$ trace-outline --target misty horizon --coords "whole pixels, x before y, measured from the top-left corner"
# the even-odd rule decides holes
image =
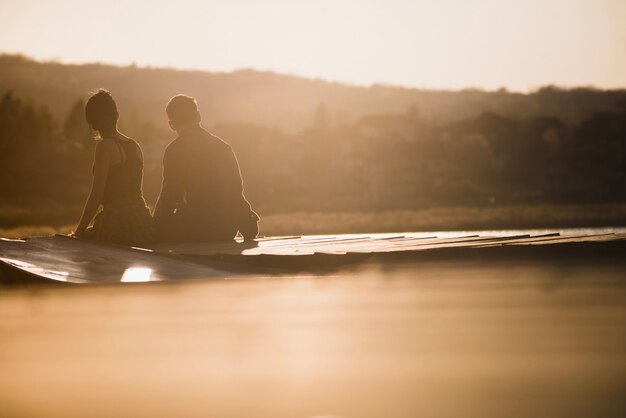
[[[448,90],[473,89],[496,90],[502,88],[513,91],[528,92],[548,84],[566,87],[585,86],[605,89],[626,88],[626,28],[622,23],[626,17],[626,3],[616,0],[604,0],[596,2],[558,0],[519,2],[495,2],[491,0],[431,2],[393,0],[385,3],[345,0],[337,2],[295,3],[276,0],[264,2],[182,0],[175,3],[160,3],[157,8],[144,0],[127,3],[116,1],[83,3],[73,0],[50,3],[39,0],[26,0],[5,5],[0,20],[0,51],[24,54],[40,60],[55,60],[65,63],[105,62],[115,65],[136,65],[162,68],[191,69],[226,73],[247,68],[361,86],[380,84],[410,88]]]
[[[520,94],[525,95],[535,93],[544,88],[555,88],[561,90],[567,90],[586,89],[600,91],[621,91],[626,90],[626,86],[604,87],[591,84],[583,84],[567,85],[556,83],[550,83],[538,85],[525,90],[518,90],[503,86],[491,88],[480,86],[469,85],[462,87],[438,87],[395,84],[382,81],[377,81],[366,84],[322,77],[311,76],[268,69],[256,68],[251,66],[225,70],[189,67],[163,66],[132,62],[128,63],[119,63],[100,61],[71,62],[57,57],[41,58],[18,52],[0,51],[0,57],[14,57],[21,58],[41,64],[58,64],[64,66],[105,66],[123,69],[132,68],[143,70],[158,70],[209,74],[216,75],[227,75],[248,72],[252,72],[306,80],[357,88],[366,88],[381,87],[393,89],[426,91],[445,92],[479,91],[488,93],[502,91],[513,94]]]

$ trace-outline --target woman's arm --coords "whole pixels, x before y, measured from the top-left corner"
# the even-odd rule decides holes
[[[96,145],[93,180],[91,190],[78,225],[73,235],[79,236],[83,235],[101,205],[113,149],[110,142],[103,140]]]

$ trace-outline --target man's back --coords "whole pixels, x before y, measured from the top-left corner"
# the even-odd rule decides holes
[[[163,182],[161,194],[154,214],[163,241],[202,241],[232,239],[238,230],[244,235],[255,236],[258,218],[243,195],[243,185],[237,160],[230,145],[197,125],[186,130],[166,148],[163,163]]]

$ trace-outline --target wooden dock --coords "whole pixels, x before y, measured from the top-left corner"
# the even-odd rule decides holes
[[[266,237],[247,242],[232,242],[162,245],[150,249],[130,248],[93,242],[62,236],[36,237],[17,240],[0,239],[0,269],[3,283],[34,281],[74,283],[107,283],[199,279],[220,279],[274,275],[284,273],[294,274],[301,271],[323,271],[360,263],[375,262],[385,263],[430,260],[477,258],[487,261],[493,260],[531,258],[539,260],[561,258],[574,262],[579,259],[623,259],[626,247],[626,233],[578,234],[562,234],[558,231],[533,235],[527,234],[435,236],[425,233],[333,235]]]

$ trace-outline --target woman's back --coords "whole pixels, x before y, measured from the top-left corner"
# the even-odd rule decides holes
[[[138,202],[144,203],[142,191],[143,171],[143,159],[139,145],[132,139],[111,136],[103,139],[103,141],[112,141],[118,151],[119,156],[119,160],[113,163],[109,168],[102,203],[104,207],[108,206]]]
[[[92,187],[80,220],[75,232],[75,236],[128,245],[142,245],[150,242],[155,234],[151,214],[142,196],[143,158],[139,145],[133,140],[121,134],[117,128],[119,115],[115,101],[108,91],[101,89],[90,97],[85,106],[85,117],[87,122],[103,139],[96,147],[96,153],[94,161]],[[88,226],[93,219],[93,227]],[[103,210],[97,212],[102,205]]]
[[[143,157],[139,145],[131,138],[116,136],[107,136],[101,141],[110,141],[108,145],[117,150],[108,169],[102,200],[103,210],[96,216],[93,226],[87,233],[87,237],[97,240],[127,245],[146,245],[153,241],[155,232],[152,218],[144,200],[142,191],[143,171]]]

